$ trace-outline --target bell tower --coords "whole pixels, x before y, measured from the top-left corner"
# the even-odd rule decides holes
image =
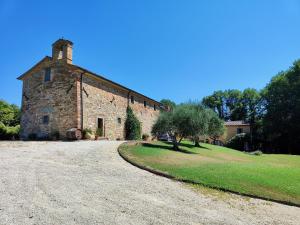
[[[52,56],[53,60],[60,60],[66,63],[71,64],[72,64],[72,54],[73,44],[71,41],[63,39],[59,39],[53,43],[52,46]]]

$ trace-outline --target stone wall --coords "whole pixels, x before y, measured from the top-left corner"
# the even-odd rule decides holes
[[[125,131],[124,126],[126,118],[126,110],[129,103],[134,113],[142,124],[142,134],[151,134],[151,129],[159,114],[159,106],[154,109],[156,102],[135,92],[131,92],[124,88],[85,72],[82,78],[82,107],[81,104],[81,88],[80,75],[84,72],[75,66],[60,61],[50,59],[40,64],[22,78],[23,82],[22,112],[21,123],[21,137],[27,139],[29,134],[36,134],[39,138],[48,137],[55,132],[59,132],[61,138],[65,138],[67,130],[71,128],[81,128],[81,112],[83,112],[83,128],[90,128],[95,132],[98,126],[98,118],[102,118],[104,123],[104,136],[110,140],[125,139]],[[51,81],[44,82],[45,70],[47,67],[51,67]],[[43,116],[49,116],[49,123],[44,125],[43,120]],[[131,102],[131,95],[134,99],[134,103]],[[143,105],[146,100],[146,106]]]
[[[69,72],[64,65],[50,60],[36,67],[26,75],[23,79],[22,115],[21,120],[21,137],[26,138],[31,134],[36,134],[39,138],[49,136],[55,132],[59,132],[61,137],[64,138],[68,129],[78,126],[77,111],[77,97],[78,87],[77,89],[78,78],[76,75]],[[51,81],[45,82],[44,80],[45,70],[47,67],[51,67]],[[49,123],[44,125],[43,121],[43,116],[49,116]]]
[[[124,139],[125,135],[124,130],[125,132],[124,126],[126,118],[126,109],[129,104],[132,108],[134,113],[142,124],[142,133],[151,134],[151,129],[159,114],[159,110],[154,111],[154,102],[149,99],[135,93],[131,93],[127,90],[123,89],[104,80],[99,79],[87,74],[83,76],[83,122],[84,128],[91,128],[94,132],[97,128],[97,124],[98,118],[102,118],[104,122],[104,136],[111,140]],[[133,105],[130,100],[131,95],[135,96]],[[144,101],[148,102],[145,108],[144,106]]]

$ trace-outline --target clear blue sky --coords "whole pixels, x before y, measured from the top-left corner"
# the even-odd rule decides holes
[[[275,0],[227,1],[173,0],[151,0],[61,1],[0,0],[0,98],[19,105],[21,100],[21,82],[15,79],[46,55],[51,55],[51,45],[56,39],[63,37],[74,42],[73,63],[105,76],[110,79],[155,99],[169,98],[177,102],[200,99],[218,89],[243,89],[249,87],[260,89],[279,71],[287,69],[295,59],[300,58],[300,1],[288,0],[277,1]]]

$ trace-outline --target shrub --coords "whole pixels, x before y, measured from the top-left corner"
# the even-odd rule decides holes
[[[6,140],[17,139],[19,138],[20,126],[21,125],[13,126],[5,126],[1,121],[0,124],[0,139],[2,140]]]
[[[143,140],[146,141],[149,139],[150,135],[148,134],[143,134],[142,137]]]
[[[96,133],[97,136],[102,137],[103,135],[103,129],[99,128],[97,128]]]
[[[226,144],[226,147],[232,148],[237,150],[241,150],[241,151],[245,150],[245,145],[250,142],[250,138],[248,134],[244,133],[240,133],[242,134],[237,134],[230,139]]]
[[[127,107],[127,117],[125,123],[125,127],[126,139],[129,140],[139,140],[141,137],[141,125],[139,121],[134,114],[131,108],[129,107]]]
[[[1,121],[0,123],[0,139],[3,139],[1,140],[6,139],[6,127]]]
[[[84,139],[91,139],[89,138],[93,135],[93,131],[89,128],[85,128],[84,130],[83,128],[82,134]]]

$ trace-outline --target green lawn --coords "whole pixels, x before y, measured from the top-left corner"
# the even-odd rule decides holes
[[[256,196],[274,200],[282,201],[300,205],[300,156],[276,154],[264,154],[259,156],[251,155],[227,148],[203,143],[200,148],[196,148],[189,142],[183,142],[181,146],[182,152],[173,151],[170,144],[159,142],[147,143],[149,144],[131,145],[124,144],[119,148],[120,154],[129,160],[139,165],[146,166],[151,168],[168,174],[180,179],[184,179],[196,182],[208,186]]]

